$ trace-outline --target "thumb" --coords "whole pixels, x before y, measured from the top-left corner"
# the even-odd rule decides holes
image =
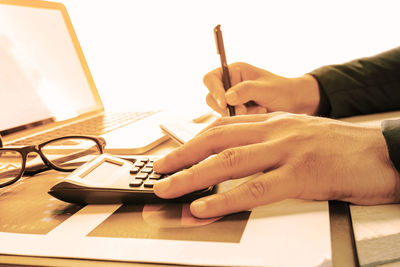
[[[252,101],[259,102],[256,100],[261,100],[263,97],[260,82],[256,81],[251,81],[247,80],[237,84],[229,89],[226,93],[225,96],[227,103],[231,105],[239,105],[244,104],[250,101]]]

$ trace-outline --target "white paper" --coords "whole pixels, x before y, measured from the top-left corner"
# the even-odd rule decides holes
[[[168,263],[216,266],[220,265],[241,266],[331,266],[331,254],[328,203],[296,200],[288,200],[254,209],[251,214],[240,243],[206,242],[164,240],[150,239],[116,238],[86,237],[86,234],[94,228],[101,221],[110,215],[118,207],[117,205],[87,206],[46,235],[18,234],[1,232],[0,237],[0,253],[5,254],[30,255],[57,257],[112,260],[142,262]]]
[[[171,139],[175,141],[181,145],[185,143],[191,139],[199,133],[217,119],[219,117],[215,113],[211,112],[203,112],[200,116],[196,116],[194,120],[182,119],[175,119],[163,122],[160,126],[164,133],[168,135]]]
[[[190,213],[188,204],[118,205],[89,205],[85,206],[73,205],[57,200],[47,194],[47,190],[68,174],[49,171],[22,180],[0,191],[0,254],[29,255],[86,259],[96,259],[126,261],[218,266],[327,266],[331,266],[330,222],[327,202],[288,200],[259,207],[253,210],[214,219],[201,220],[193,217]],[[223,182],[218,189],[224,191],[244,181],[244,179]]]
[[[204,123],[184,122],[171,122],[167,123],[164,123],[160,125],[160,127],[171,139],[175,141],[179,144],[183,144],[190,140],[202,130],[207,127],[210,123]]]

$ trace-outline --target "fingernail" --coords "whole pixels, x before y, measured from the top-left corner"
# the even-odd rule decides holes
[[[236,92],[234,91],[228,91],[225,96],[227,101],[228,102],[232,104],[235,104],[237,100],[238,97]]]
[[[206,209],[207,204],[206,201],[201,200],[197,200],[195,201],[191,204],[191,208],[194,213],[196,214],[203,213]]]
[[[226,107],[219,98],[218,100],[217,98],[217,103],[220,108],[223,109]]]
[[[160,159],[156,160],[153,164],[153,170],[155,171],[159,171]]]

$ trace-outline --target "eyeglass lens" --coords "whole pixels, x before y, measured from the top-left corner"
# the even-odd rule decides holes
[[[2,184],[6,184],[17,178],[20,174],[22,170],[23,159],[22,154],[16,151],[10,150],[1,150],[0,153],[0,185]]]
[[[94,140],[86,138],[78,138],[69,138],[57,140],[48,143],[40,148],[42,153],[50,163],[64,171],[71,171],[73,170],[101,154],[100,148]],[[0,150],[0,187],[8,184],[19,177],[22,171],[23,159],[22,154],[14,150]],[[26,168],[29,168],[39,164],[43,164],[38,154],[31,153],[27,155]]]
[[[66,170],[73,170],[101,154],[100,148],[95,141],[91,139],[81,138],[71,138],[67,139],[63,139],[54,141],[47,144],[41,148],[41,151],[46,158],[54,165],[59,168]]]

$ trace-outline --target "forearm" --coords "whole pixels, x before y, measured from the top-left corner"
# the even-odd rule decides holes
[[[318,115],[335,118],[382,112],[400,109],[400,47],[399,47],[374,56],[359,59],[343,64],[325,66],[315,70],[310,73],[318,81],[320,89],[320,105],[318,111]]]

